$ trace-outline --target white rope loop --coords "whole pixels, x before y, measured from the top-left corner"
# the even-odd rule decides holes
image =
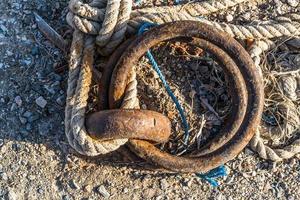
[[[85,36],[79,30],[75,30],[73,34],[73,40],[70,53],[70,65],[68,83],[66,108],[65,113],[65,129],[67,138],[70,144],[78,153],[89,156],[95,156],[101,154],[105,154],[115,150],[128,141],[123,139],[100,142],[90,137],[85,127],[85,116],[88,96],[92,79],[92,74],[91,67],[93,67],[95,46],[95,38],[90,36]]]
[[[279,149],[268,147],[264,142],[263,138],[261,136],[261,132],[265,135],[271,133],[271,137],[275,135],[285,135],[290,136],[300,131],[300,114],[293,102],[298,98],[296,91],[297,89],[297,82],[296,77],[292,76],[282,76],[281,79],[281,89],[285,95],[289,100],[278,105],[280,111],[285,117],[283,124],[279,127],[277,126],[272,128],[264,127],[259,127],[256,132],[250,143],[251,149],[257,152],[261,158],[270,160],[278,162],[292,157],[300,152],[300,139],[297,139],[289,145]],[[260,57],[262,53],[271,49],[275,47],[275,43],[269,40],[258,40],[253,44],[249,50],[249,54],[253,59],[258,69],[262,73],[260,65]]]

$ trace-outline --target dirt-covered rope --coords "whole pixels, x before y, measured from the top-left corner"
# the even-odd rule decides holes
[[[300,138],[295,140],[291,144],[286,146],[282,148],[272,148],[265,144],[262,135],[267,135],[271,132],[271,138],[277,135],[292,135],[300,129],[300,116],[297,110],[296,105],[292,102],[298,99],[296,92],[297,88],[297,81],[296,76],[292,75],[289,75],[281,77],[281,83],[279,87],[284,94],[288,99],[284,102],[278,105],[280,112],[285,115],[283,123],[279,126],[270,127],[263,124],[257,130],[255,134],[250,143],[251,149],[257,152],[262,158],[274,161],[279,161],[290,158],[299,153],[300,153]],[[254,42],[254,43],[249,50],[249,52],[259,70],[263,73],[260,65],[261,61],[260,57],[261,57],[263,53],[275,47],[275,43],[269,40],[259,40]],[[300,77],[300,72],[298,76]]]
[[[87,132],[85,126],[85,114],[87,106],[87,101],[92,79],[92,70],[94,59],[94,52],[95,38],[85,35],[76,29],[73,34],[73,39],[70,52],[68,85],[66,106],[65,113],[65,127],[66,135],[70,145],[78,152],[84,155],[93,156],[99,155],[99,153],[104,154],[116,150],[121,145],[122,145],[128,141],[123,139],[100,142],[91,138]]]

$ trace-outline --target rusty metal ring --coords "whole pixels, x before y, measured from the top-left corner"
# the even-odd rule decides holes
[[[263,89],[262,80],[254,65],[252,60],[243,47],[236,41],[225,33],[223,33],[211,26],[202,23],[191,21],[180,21],[166,24],[156,27],[141,36],[134,39],[130,45],[121,56],[116,66],[112,77],[109,98],[110,108],[116,108],[122,100],[127,82],[127,75],[130,70],[144,54],[147,50],[163,41],[179,38],[184,38],[188,39],[199,38],[210,44],[214,45],[223,51],[223,53],[229,55],[238,67],[246,86],[241,88],[247,92],[247,102],[244,106],[246,110],[245,114],[242,118],[242,122],[236,132],[225,135],[225,140],[220,140],[225,143],[221,145],[215,145],[219,148],[214,148],[206,154],[202,154],[198,157],[194,158],[186,157],[177,157],[161,151],[152,144],[146,141],[133,139],[129,141],[132,150],[143,158],[170,170],[180,172],[204,172],[212,169],[234,158],[248,143],[252,137],[259,123],[263,107]],[[230,70],[229,72],[230,78],[233,78]],[[234,95],[240,96],[235,93]]]

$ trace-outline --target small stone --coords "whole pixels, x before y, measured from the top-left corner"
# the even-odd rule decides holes
[[[31,50],[31,54],[34,56],[38,54],[39,52],[39,50],[37,46],[33,47]]]
[[[12,103],[12,105],[10,109],[10,111],[15,111],[17,108],[17,104],[16,103]]]
[[[65,200],[71,200],[71,198],[69,196],[65,195],[64,195],[62,199]]]
[[[0,26],[0,30],[3,32],[8,32],[8,30],[2,23]]]
[[[160,182],[161,189],[164,190],[168,188],[169,186],[169,185],[166,179],[162,179]]]
[[[29,175],[27,178],[32,181],[35,180],[36,177],[33,175]]]
[[[252,151],[248,148],[245,149],[245,154],[249,155],[253,155],[254,154],[253,151]]]
[[[41,96],[39,97],[35,100],[35,101],[38,106],[42,108],[46,108],[45,107],[47,103],[47,101]]]
[[[22,100],[20,96],[16,96],[15,99],[15,103],[20,107],[22,104]]]
[[[30,122],[30,123],[35,121],[39,119],[39,115],[37,114],[35,114],[33,115],[28,118],[28,122]]]
[[[29,58],[25,59],[20,62],[24,64],[27,66],[31,64],[31,59]]]
[[[25,128],[27,131],[31,131],[32,129],[32,125],[28,123],[27,125],[26,123],[26,128]]]
[[[298,3],[299,5],[299,0],[287,0],[287,4],[293,7],[297,7]]]
[[[64,106],[66,99],[64,95],[59,96],[56,100],[56,103],[61,106]]]
[[[124,194],[128,193],[128,188],[124,188],[123,191],[123,193],[126,193]]]
[[[162,197],[164,196],[160,195],[156,197],[155,200],[162,200],[164,198]]]
[[[9,189],[7,195],[7,200],[17,200],[18,198],[17,194],[13,191],[14,190]]]
[[[13,54],[14,53],[8,50],[6,52],[7,57],[8,56],[12,56]]]
[[[227,14],[225,17],[225,18],[227,22],[231,22],[233,20],[233,16],[231,14]]]
[[[108,192],[104,186],[105,185],[102,185],[98,187],[97,190],[104,198],[109,198],[110,197],[110,193]]]
[[[78,184],[73,180],[71,180],[69,184],[72,189],[76,189],[76,190],[80,188]]]
[[[38,130],[39,134],[43,136],[47,136],[49,133],[51,129],[51,127],[49,123],[43,122],[40,124],[38,124]]]
[[[199,69],[199,64],[195,63],[192,63],[190,66],[190,68],[194,71],[200,70]]]
[[[91,192],[93,188],[91,185],[85,185],[84,187],[84,191],[88,193],[92,193]]]
[[[0,173],[0,176],[1,180],[7,181],[8,179],[8,177],[6,173],[5,172],[1,172],[3,173]]]
[[[1,148],[4,144],[4,140],[2,139],[0,139],[0,146]]]
[[[45,191],[41,188],[40,188],[36,191],[40,194],[43,194],[44,192]]]
[[[30,117],[34,114],[33,113],[29,111],[25,111],[27,112],[23,113],[23,117],[29,118]]]
[[[27,123],[27,119],[21,116],[19,116],[19,121],[20,119],[21,124],[26,124]]]

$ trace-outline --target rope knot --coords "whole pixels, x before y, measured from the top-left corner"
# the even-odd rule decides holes
[[[98,46],[98,50],[101,55],[109,55],[122,41],[125,35],[127,24],[130,18],[131,11],[132,7],[132,0],[94,0],[90,3],[84,3],[79,0],[71,0],[69,3],[69,12],[67,16],[67,20],[70,26],[84,33],[97,36],[96,39],[96,43]]]

